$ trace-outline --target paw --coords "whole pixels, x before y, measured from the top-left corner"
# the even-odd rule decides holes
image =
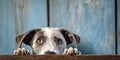
[[[79,49],[75,48],[70,47],[69,49],[65,49],[63,55],[80,55],[81,53],[77,50]]]
[[[25,48],[19,48],[16,50],[14,50],[14,55],[30,55],[30,53],[27,49],[26,51]]]

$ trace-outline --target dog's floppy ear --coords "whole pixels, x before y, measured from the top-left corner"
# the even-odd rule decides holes
[[[42,30],[40,29],[35,29],[31,30],[25,33],[21,34],[16,37],[16,43],[17,47],[21,47],[23,41],[27,46],[28,44],[30,47],[30,43],[33,37],[36,32]]]
[[[80,40],[80,36],[79,36],[75,34],[73,34],[76,40],[77,44],[79,44]]]
[[[70,43],[74,42],[78,45],[80,41],[80,37],[79,36],[68,31],[64,29],[60,29],[60,30],[64,37],[67,43],[67,45],[72,44]]]

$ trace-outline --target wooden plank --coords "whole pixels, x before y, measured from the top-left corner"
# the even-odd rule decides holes
[[[115,27],[114,16],[114,0],[50,0],[50,26],[53,27],[61,27],[71,31],[76,34],[80,35],[81,39],[78,49],[83,53],[81,54],[115,54],[115,32],[114,25]]]
[[[118,1],[118,11],[117,9],[118,13],[118,17],[117,15],[118,19],[117,26],[118,31],[117,29],[118,33],[117,31],[118,41],[118,51],[117,49],[119,55],[120,53],[120,0],[116,0]]]
[[[47,17],[46,13],[47,15],[46,10],[46,0],[38,0],[40,1],[36,0],[21,0],[23,1],[17,0],[13,0],[13,2],[12,2],[14,9],[15,7],[16,13],[16,18],[15,23],[16,21],[16,27],[15,25],[16,29],[16,35],[20,34],[32,29],[37,28],[46,27],[47,25]],[[31,49],[32,51],[31,47],[27,46],[23,44],[23,47],[31,51],[32,53]]]
[[[14,12],[10,3],[10,0],[0,0],[0,54],[12,54],[13,53],[13,49],[15,49],[15,39],[14,41],[15,37],[14,39],[15,35],[15,25],[13,12]]]
[[[47,25],[47,21],[46,17],[47,19],[46,15],[47,17],[46,12],[46,0],[0,0],[0,32],[1,30],[0,35],[0,54],[13,54],[13,50],[15,49],[15,36],[19,34],[23,33],[34,28],[46,27]]]
[[[36,55],[38,56],[31,56],[33,55],[29,56],[12,56],[8,55],[8,56],[3,55],[5,56],[0,56],[0,60],[120,60],[120,56],[116,55],[112,56],[114,55],[103,55],[105,56],[101,55],[95,55],[97,56],[92,55],[88,56],[90,55],[76,56],[58,56],[60,55],[56,56],[42,56]]]

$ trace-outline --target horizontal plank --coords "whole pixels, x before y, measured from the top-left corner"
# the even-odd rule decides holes
[[[87,55],[73,56],[66,56],[62,55],[52,56],[45,56],[41,55],[43,56],[36,55],[24,56],[20,56],[6,55],[1,55],[0,58],[0,60],[17,60],[15,59],[20,60],[90,60],[88,59],[93,60],[100,60],[104,59],[105,60],[120,60],[120,55]]]

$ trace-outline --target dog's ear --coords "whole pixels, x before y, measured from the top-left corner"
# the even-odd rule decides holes
[[[67,43],[67,45],[68,45],[75,41],[76,44],[78,45],[80,41],[80,37],[79,36],[68,31],[64,29],[60,29],[60,30],[64,37]]]
[[[27,46],[28,44],[30,47],[31,44],[30,43],[32,39],[36,32],[40,31],[42,29],[34,29],[32,30],[31,30],[25,33],[21,34],[16,37],[16,43],[17,47],[21,47],[23,41]]]
[[[79,44],[80,40],[80,36],[79,36],[75,34],[73,34],[76,40],[77,44]]]

